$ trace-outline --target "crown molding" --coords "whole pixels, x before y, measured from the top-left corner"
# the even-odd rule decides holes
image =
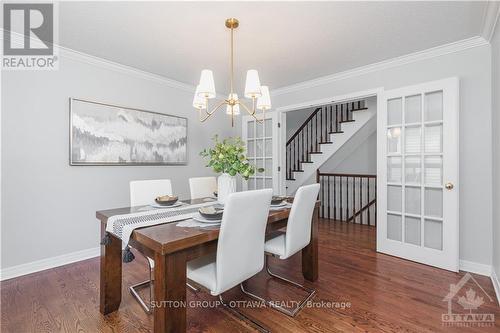
[[[133,67],[95,56],[62,46],[56,43],[53,43],[55,54],[60,57],[110,70],[127,75],[147,80],[165,85],[172,88],[177,89],[191,93],[194,93],[196,87],[182,82],[178,81]],[[24,35],[15,32],[11,32],[12,43],[15,45],[23,45]],[[0,29],[0,39],[3,43],[3,33],[4,29]]]
[[[474,37],[443,45],[405,55],[364,66],[306,81],[276,89],[271,92],[271,96],[277,96],[310,88],[362,75],[369,73],[391,68],[420,61],[453,53],[462,51],[468,49],[489,44],[487,40],[480,36]]]
[[[481,36],[487,40],[487,42],[491,40],[495,31],[495,28],[500,16],[500,2],[496,1],[488,1],[487,6],[486,4],[483,20],[483,24],[481,32]]]
[[[159,75],[115,62],[94,56],[61,46],[57,46],[59,49],[59,54],[61,57],[84,63],[110,70],[132,76],[166,85],[173,88],[192,93],[194,93],[196,87],[195,86],[184,83]]]

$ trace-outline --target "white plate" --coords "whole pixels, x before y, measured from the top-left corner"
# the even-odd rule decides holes
[[[284,201],[278,204],[274,205],[271,204],[270,207],[282,207],[287,205],[287,202]]]
[[[166,206],[158,204],[155,202],[150,204],[151,207],[158,208],[171,208],[178,207],[182,205],[183,205],[183,203],[179,201],[173,204],[174,205]]]
[[[214,224],[221,223],[222,219],[216,220],[211,219],[207,219],[203,217],[198,213],[198,214],[193,217],[194,220],[199,222],[206,223],[210,223]]]

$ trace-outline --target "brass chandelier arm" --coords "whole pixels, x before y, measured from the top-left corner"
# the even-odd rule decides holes
[[[199,120],[200,122],[204,122],[209,118],[221,107],[226,104],[228,103],[226,102],[228,101],[224,100],[216,106],[213,110],[209,112],[205,110],[206,117],[202,119],[201,110],[200,108]],[[207,103],[207,108],[208,106],[208,101]]]
[[[258,119],[255,114],[256,110],[255,111],[255,107],[252,112],[243,102],[239,101],[238,105],[239,104],[246,110],[248,114],[254,118],[257,122],[262,124],[264,120],[265,119]]]

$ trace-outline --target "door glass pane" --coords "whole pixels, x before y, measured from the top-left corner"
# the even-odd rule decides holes
[[[263,189],[264,187],[264,179],[260,178],[256,178],[256,189]]]
[[[442,91],[433,92],[425,94],[425,98],[424,119],[426,121],[435,121],[443,119],[443,95]]]
[[[262,157],[264,152],[263,145],[264,145],[264,141],[261,139],[257,139],[256,142],[256,156],[258,157]]]
[[[265,175],[268,176],[272,176],[273,166],[272,159],[269,158],[265,160]]]
[[[268,178],[266,178],[265,181],[265,188],[271,188],[272,190],[273,186],[273,180]]]
[[[389,185],[388,187],[387,185],[387,209],[390,211],[397,212],[401,212],[402,204],[402,187],[400,186],[393,186]]]
[[[272,139],[266,139],[265,142],[265,156],[267,157],[271,157],[273,156],[272,151]]]
[[[253,178],[249,178],[247,185],[248,186],[248,190],[255,190],[255,178],[251,177]]]
[[[436,217],[443,218],[443,190],[438,188],[425,188],[424,197],[424,212],[425,216],[432,217]]]
[[[401,183],[401,157],[388,157],[387,160],[388,164],[387,169],[387,181],[393,183]]]
[[[401,128],[399,127],[394,127],[396,128],[391,128],[387,130],[387,138],[388,136],[387,142],[388,146],[387,149],[388,153],[401,153],[401,137],[400,139],[401,133]]]
[[[442,222],[433,220],[425,219],[424,234],[424,243],[425,247],[431,248],[439,250],[442,250],[442,246],[443,240],[442,242],[443,235]]]
[[[442,186],[442,156],[426,156],[424,160],[425,176],[425,185]]]
[[[420,187],[406,187],[405,190],[405,212],[411,214],[420,215],[421,211],[420,209],[421,207],[421,199],[420,194],[421,196],[421,191]]]
[[[415,95],[413,96],[407,96],[405,99],[405,123],[417,123],[421,122],[421,95]]]
[[[387,108],[388,116],[387,123],[388,125],[401,124],[402,122],[402,98],[395,98],[397,99],[392,99],[387,101]]]
[[[436,125],[429,125],[425,126],[425,133],[424,137],[425,153],[442,153],[442,124]]]
[[[421,149],[420,150],[421,144],[421,128],[419,127],[407,127],[405,130],[405,153],[408,154],[416,153],[420,153]]]
[[[265,136],[268,137],[272,137],[272,119],[266,119],[265,122]]]
[[[259,138],[263,137],[264,135],[263,128],[263,124],[258,122],[256,122],[256,137]]]
[[[264,160],[262,159],[257,159],[255,165],[257,169],[262,168],[264,168]],[[256,172],[257,175],[260,175],[260,173]]]
[[[253,140],[248,140],[247,143],[247,155],[248,157],[252,157],[255,156],[255,141]]]
[[[408,183],[420,184],[421,180],[421,160],[420,156],[411,156],[405,158],[405,182]]]
[[[412,217],[405,216],[405,242],[408,243],[416,245],[420,245],[420,241],[421,233],[420,229],[421,219]]]
[[[387,216],[387,238],[390,239],[400,241],[402,240],[402,225],[401,216],[397,215],[389,214]]]
[[[254,138],[254,131],[255,121],[248,121],[247,124],[247,134],[248,138]]]

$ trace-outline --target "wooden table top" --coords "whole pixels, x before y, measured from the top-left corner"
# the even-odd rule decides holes
[[[170,253],[183,249],[212,241],[218,239],[219,232],[219,228],[178,227],[177,222],[173,222],[135,229],[132,234],[131,238],[152,250],[163,254]],[[143,211],[144,206],[128,207],[98,211],[96,212],[96,216],[104,225],[108,218],[112,216],[137,212],[142,208]],[[280,210],[273,210],[269,212],[268,224],[272,224],[279,221],[286,220],[290,212],[290,208],[285,208]],[[191,204],[197,204],[207,202],[204,198],[194,200],[180,200],[183,202]],[[320,205],[318,200],[317,205]]]

